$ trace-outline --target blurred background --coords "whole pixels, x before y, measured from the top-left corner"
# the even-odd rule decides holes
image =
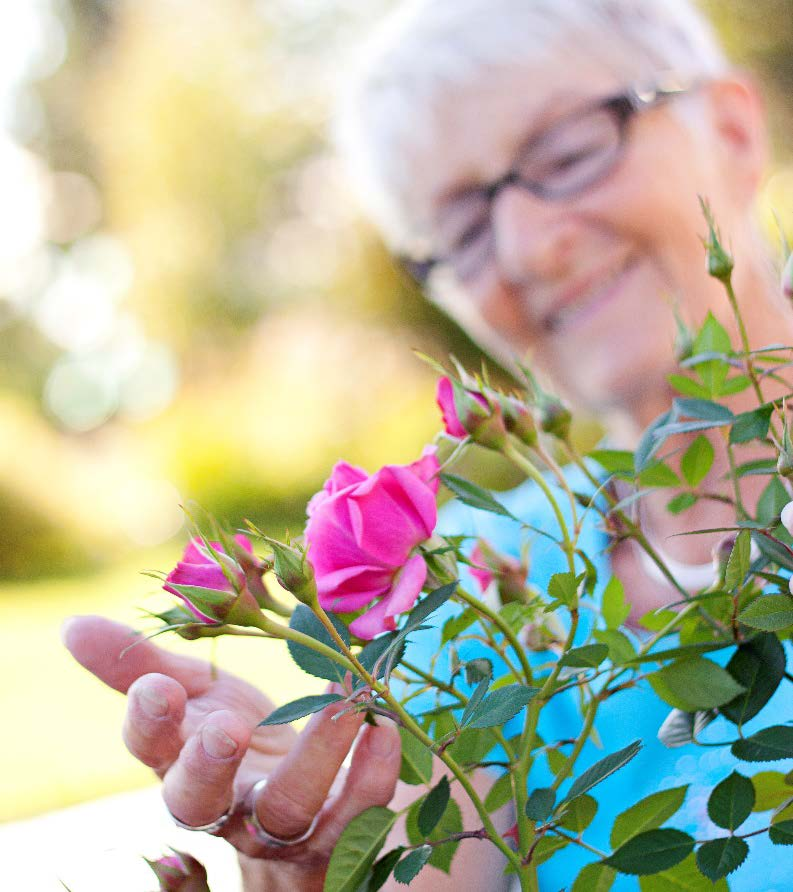
[[[411,348],[476,362],[476,351],[463,335],[422,300],[360,218],[325,136],[337,78],[349,53],[394,0],[214,0],[0,0],[0,695],[4,725],[14,731],[0,736],[0,787],[0,822],[15,821],[151,782],[120,744],[121,698],[95,684],[61,651],[57,627],[72,612],[99,612],[146,628],[145,612],[165,604],[141,568],[169,569],[185,542],[181,504],[190,501],[236,525],[247,517],[275,533],[301,529],[305,503],[340,456],[373,470],[382,463],[412,460],[437,429],[433,376],[414,356]],[[737,61],[757,72],[768,99],[777,151],[760,210],[770,238],[779,243],[774,214],[793,233],[793,0],[708,0],[704,3]],[[215,658],[256,680],[276,698],[315,687],[279,655],[218,644]],[[176,642],[194,653],[209,644]]]

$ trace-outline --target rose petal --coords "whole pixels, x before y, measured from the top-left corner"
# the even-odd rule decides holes
[[[441,411],[445,430],[449,436],[461,439],[466,437],[467,433],[458,416],[454,400],[454,389],[451,380],[447,377],[442,377],[438,382],[436,401]]]
[[[389,594],[383,599],[387,606],[386,616],[396,616],[409,610],[413,607],[427,578],[427,568],[424,558],[420,555],[413,555],[408,561],[401,572],[396,578],[394,586]]]
[[[392,631],[397,627],[393,618],[386,616],[386,604],[382,601],[350,623],[350,631],[358,637],[367,640],[371,640],[379,634],[386,631]]]
[[[234,591],[233,587],[217,563],[204,563],[203,564],[179,562],[166,579],[166,583],[201,587],[221,591]]]

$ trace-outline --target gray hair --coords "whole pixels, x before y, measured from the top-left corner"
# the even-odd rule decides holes
[[[433,105],[447,88],[468,85],[488,70],[538,63],[560,48],[560,42],[577,36],[576,49],[615,67],[627,81],[668,72],[690,79],[718,76],[726,70],[727,61],[708,23],[689,0],[407,0],[390,16],[363,53],[342,95],[335,135],[365,209],[393,248],[405,249],[421,237],[421,223],[409,209],[412,175],[407,159],[418,144],[437,146],[443,143],[433,131]]]

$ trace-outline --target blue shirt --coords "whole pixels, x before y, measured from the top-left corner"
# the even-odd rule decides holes
[[[764,763],[738,762],[725,747],[714,748],[692,745],[671,749],[659,742],[657,732],[670,710],[645,683],[606,700],[599,709],[595,729],[604,746],[601,750],[589,739],[575,767],[576,776],[593,763],[639,739],[644,743],[637,757],[591,791],[599,803],[598,814],[582,838],[602,851],[610,851],[609,834],[616,815],[657,790],[690,784],[683,808],[664,826],[674,826],[691,834],[698,841],[727,835],[710,821],[706,808],[711,789],[734,769],[746,776],[761,771],[789,772],[793,767],[793,760]],[[728,877],[729,888],[738,892],[788,892],[793,886],[793,847],[775,846],[764,836],[749,839],[750,853],[743,865]],[[483,537],[504,553],[518,555],[526,533],[511,519],[476,510],[455,501],[441,510],[437,532]],[[525,523],[559,538],[559,527],[545,497],[535,485],[526,484],[510,492],[497,494],[500,502]],[[578,736],[582,721],[575,690],[557,695],[542,712],[538,730],[546,743]],[[591,853],[572,843],[538,869],[543,892],[569,889],[582,866],[594,859]],[[442,615],[433,617],[435,628],[413,635],[408,656],[415,664],[426,665],[436,658],[436,673],[441,679],[450,675],[446,651],[438,657],[443,620],[461,608],[447,604]],[[529,581],[545,592],[552,574],[567,571],[566,559],[557,544],[544,536],[529,533],[532,546]],[[597,527],[598,514],[589,511],[584,521],[578,547],[590,557],[598,572],[597,598],[610,577],[606,535]],[[744,726],[747,734],[767,725],[793,720],[793,686],[785,679],[760,715]],[[544,759],[537,759],[529,779],[529,789],[549,786],[553,777]],[[705,741],[731,740],[733,726],[718,718],[700,737]],[[494,654],[476,641],[463,641],[458,648],[462,660]],[[741,834],[767,826],[770,812],[752,814],[740,829]],[[637,878],[619,875],[612,889],[620,891],[640,889]],[[572,489],[590,490],[579,471],[567,475]],[[519,716],[504,729],[507,737],[520,732],[523,719]],[[560,505],[570,520],[568,498],[558,489],[554,489]],[[410,705],[414,714],[433,703],[416,699]],[[582,611],[582,637],[586,635],[589,612]],[[548,654],[532,655],[535,662],[547,662]],[[702,888],[717,888],[706,881]],[[502,665],[495,672],[507,671]]]

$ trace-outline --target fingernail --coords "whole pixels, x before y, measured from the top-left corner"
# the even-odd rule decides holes
[[[60,634],[61,640],[64,646],[68,647],[68,638],[70,629],[76,624],[77,617],[70,617],[63,622],[60,629]]]
[[[207,754],[214,758],[222,759],[231,757],[237,750],[237,743],[219,727],[212,725],[206,725],[201,731],[201,742],[204,749]]]
[[[144,687],[138,694],[138,701],[143,712],[148,716],[156,719],[164,717],[167,713],[169,708],[168,700],[161,694],[153,690]]]
[[[384,758],[390,756],[394,750],[396,743],[396,734],[392,729],[383,726],[369,730],[369,746],[373,754]]]

